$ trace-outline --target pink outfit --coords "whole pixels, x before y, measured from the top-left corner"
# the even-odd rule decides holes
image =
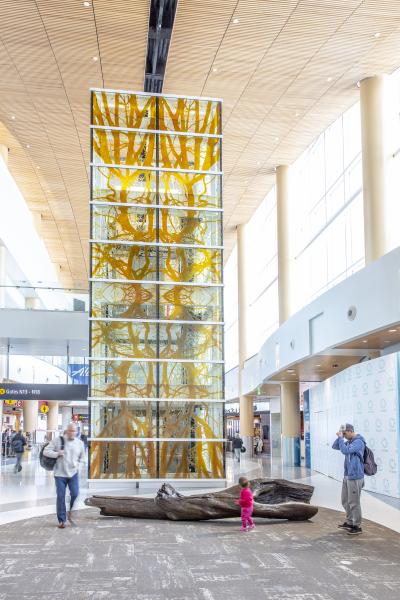
[[[240,495],[239,502],[241,509],[241,514],[242,526],[243,528],[254,527],[254,523],[251,517],[253,510],[253,496],[252,492],[250,488],[242,488]]]

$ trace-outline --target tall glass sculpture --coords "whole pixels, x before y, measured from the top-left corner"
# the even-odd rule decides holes
[[[224,479],[224,392],[222,283],[223,265],[222,249],[221,142],[221,102],[213,99],[168,96],[95,89],[91,94],[91,202],[90,353],[90,479],[114,478],[127,480],[176,479]]]

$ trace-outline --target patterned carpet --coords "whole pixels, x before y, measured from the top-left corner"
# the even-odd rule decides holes
[[[96,509],[77,511],[74,526],[61,531],[56,528],[54,516],[41,517],[0,526],[0,600],[26,599],[37,600],[95,599],[142,600],[244,600],[252,599],[285,600],[337,600],[341,598],[363,600],[398,600],[400,585],[400,535],[373,523],[364,523],[364,535],[352,538],[335,527],[343,518],[338,513],[324,509],[309,523],[274,522],[258,520],[256,531],[240,534],[238,520],[231,520],[197,523],[150,521],[100,517]]]

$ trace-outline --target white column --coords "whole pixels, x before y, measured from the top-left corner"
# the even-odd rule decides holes
[[[300,426],[301,428],[300,415],[299,388],[298,382],[281,382],[281,417],[282,439],[282,453],[283,463],[288,466],[299,466],[301,461],[300,450]]]
[[[62,406],[61,408],[62,422],[62,431],[64,431],[67,427],[70,422],[71,424],[72,418],[72,408],[67,406]]]
[[[36,431],[37,427],[38,419],[38,400],[25,400],[23,406],[23,414],[24,424],[23,428],[24,432],[28,432],[32,434]]]
[[[385,98],[386,76],[375,76],[361,80],[360,87],[362,158],[363,180],[364,223],[365,245],[365,260],[367,264],[383,256],[387,250],[387,233],[385,219],[385,215],[387,204],[387,178],[389,161],[388,136],[387,128],[388,117],[386,113]]]
[[[49,412],[47,414],[47,430],[54,431],[58,431],[58,419],[59,405],[58,401],[49,401],[48,404],[49,408]]]
[[[8,158],[9,150],[7,146],[3,144],[0,144],[0,156],[4,161],[7,166],[8,163]]]
[[[247,290],[246,271],[245,240],[245,225],[242,224],[237,227],[237,260],[238,290],[238,306],[239,370],[239,379],[238,384],[240,404],[240,434],[244,442],[246,449],[246,456],[252,456],[253,452],[253,434],[254,428],[253,403],[253,399],[243,394],[243,381],[242,383],[244,365],[247,357],[247,336],[248,332],[247,325]]]
[[[291,288],[290,257],[290,207],[289,203],[290,195],[290,172],[289,167],[285,165],[277,166],[276,173],[277,222],[278,263],[278,282],[279,304],[279,321],[280,325],[286,321],[291,315]]]

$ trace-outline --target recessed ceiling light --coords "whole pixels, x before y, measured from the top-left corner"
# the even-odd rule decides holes
[[[384,340],[384,343],[391,343],[391,341],[389,340]]]
[[[238,24],[239,23],[239,19],[238,18],[234,18],[233,21],[234,24]]]
[[[288,369],[287,372],[290,373],[295,373],[295,370],[293,369]]]
[[[356,84],[359,89],[361,84],[360,79],[359,82],[358,80]]]
[[[320,364],[316,364],[316,367],[321,367],[321,365]]]
[[[327,82],[331,82],[333,78],[332,77],[328,77],[327,80]]]
[[[16,116],[15,118],[15,115],[11,115],[11,119],[14,120],[15,120]]]
[[[397,329],[389,329],[389,333],[393,333],[397,332]]]
[[[300,115],[299,111],[298,113],[297,111],[295,114],[295,117],[299,117]]]
[[[380,32],[376,32],[374,35],[375,39],[376,38],[380,37],[381,33]]]
[[[362,343],[366,343],[369,341],[367,340],[363,340]]]
[[[30,145],[28,144],[27,143],[26,148],[30,148]]]
[[[218,69],[215,67],[214,66],[212,70],[214,73],[217,72]]]
[[[98,59],[97,55],[96,57],[95,55],[92,59],[93,61],[97,61]]]
[[[279,137],[275,137],[275,141],[279,141]]]
[[[83,4],[84,7],[90,7],[90,2],[86,1],[84,1]]]
[[[35,167],[39,170],[40,170],[40,166]]]

